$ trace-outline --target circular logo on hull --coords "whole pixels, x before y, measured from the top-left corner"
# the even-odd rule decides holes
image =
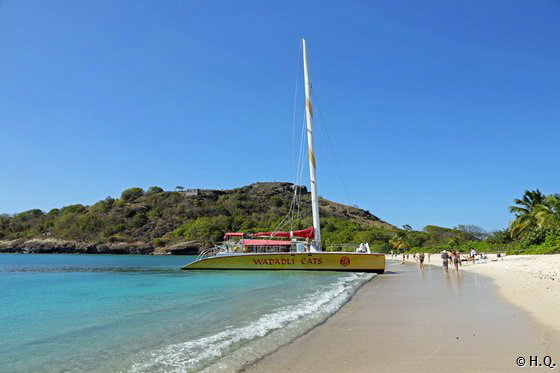
[[[350,263],[350,258],[346,256],[344,256],[340,258],[340,263],[343,267],[347,267]]]

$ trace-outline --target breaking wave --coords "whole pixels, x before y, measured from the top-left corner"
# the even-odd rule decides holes
[[[376,275],[363,273],[354,273],[343,277],[333,284],[317,290],[302,298],[297,304],[276,309],[247,324],[238,326],[231,326],[215,334],[167,346],[141,355],[131,367],[130,371],[139,373],[144,372],[235,372],[286,344],[323,322],[346,303],[364,283],[372,279]]]

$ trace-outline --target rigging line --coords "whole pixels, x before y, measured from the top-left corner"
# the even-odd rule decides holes
[[[291,150],[292,148],[291,157],[291,162],[290,169],[295,166],[297,176],[297,165],[295,164],[296,142],[296,126],[297,106],[299,86],[299,77],[301,74],[301,70],[300,63],[296,61],[296,75],[294,89],[293,99],[292,122],[292,143]],[[284,220],[292,214],[293,216],[293,208],[295,201],[295,194],[291,201],[288,212],[286,216],[280,223],[281,225]],[[303,47],[300,45],[297,57],[297,61],[301,60],[302,51]]]
[[[271,238],[276,236],[276,233],[279,232],[282,225],[286,220],[286,219],[289,215],[289,212],[281,221],[271,233],[273,233],[270,236]]]
[[[298,184],[302,183],[303,175],[302,177],[304,166],[304,158],[305,136],[305,123],[301,128],[300,140],[299,153],[298,161],[298,165],[296,173],[296,180]]]
[[[292,214],[292,218],[288,221],[290,225],[290,228],[289,230],[292,231],[291,227],[293,227],[293,217],[294,205],[298,206],[298,210],[299,210],[299,206],[297,204],[293,203],[291,203],[290,207],[288,212],[272,232],[271,237],[275,237],[275,233],[280,231],[283,225],[287,220],[285,220],[291,216]],[[291,202],[295,202],[295,196],[299,193],[295,192],[300,188],[295,187],[294,190],[294,197]]]
[[[303,157],[304,139],[303,135],[305,130],[305,126],[302,126],[302,130],[300,144],[300,148],[298,164],[298,169],[296,175],[296,182],[294,190],[294,196],[290,205],[288,213],[284,217],[272,232],[271,237],[274,237],[276,232],[280,231],[280,229],[286,221],[286,219],[292,215],[291,223],[293,220],[293,216],[294,208],[297,208],[298,213],[300,209],[300,199],[298,199],[299,194],[300,196],[298,185],[299,185],[298,181],[299,181],[303,172]]]
[[[294,191],[293,197],[291,203],[291,207],[294,206],[296,207],[292,210],[292,220],[299,215],[300,205],[301,192],[299,186],[301,182],[303,166],[302,167],[303,162],[304,134],[305,128],[306,127],[302,126],[300,137],[300,141],[298,161],[296,169],[295,181],[294,186],[295,186]]]
[[[299,187],[301,179],[302,150],[303,146],[303,136],[300,141],[300,148],[297,167],[295,178],[294,188],[294,192],[291,203],[290,207],[291,213],[290,226],[293,227],[293,221],[298,217],[300,208],[300,196],[301,192]],[[302,133],[303,135],[303,128]]]
[[[302,182],[302,178],[304,158],[305,135],[305,118],[303,118],[300,132],[300,142],[299,147],[298,162],[296,172],[296,182],[299,186]]]
[[[301,150],[300,150],[298,158],[298,163],[293,165],[297,166],[296,167],[296,172],[294,176],[294,185],[298,185],[299,179],[298,174],[299,176],[299,171],[301,159]],[[291,207],[296,204],[297,198],[297,188],[294,188],[294,193],[292,197],[292,202],[291,200],[290,207]],[[300,149],[301,147],[301,141],[300,143]]]
[[[304,155],[305,141],[305,136],[306,126],[305,117],[303,117],[302,121],[300,137],[299,153],[298,162],[298,166],[296,172],[296,179],[298,183],[302,183],[302,176],[304,165],[305,160],[304,162],[305,153]]]
[[[294,230],[292,229],[291,228],[292,224],[294,207],[295,203],[295,196],[297,188],[294,188],[294,197],[292,197],[292,200],[290,204],[289,209],[287,213],[277,226],[275,228],[272,232],[271,238],[272,237],[274,237],[276,232],[280,231],[281,228],[285,221],[292,216],[292,218],[288,220],[290,225],[290,229],[288,230]]]
[[[305,118],[303,118],[301,128],[300,148],[300,152],[298,164],[298,172],[297,176],[298,184],[296,185],[301,185],[302,183],[304,167],[304,159],[305,137],[306,125]],[[301,218],[301,190],[298,194],[298,198],[296,206],[297,208],[297,219]]]
[[[348,205],[351,205],[349,194],[346,186],[338,160],[337,156],[331,141],[330,136],[320,109],[320,105],[318,105],[317,94],[314,95],[316,104],[315,106],[317,110],[318,114],[318,118],[325,133],[327,138],[330,149],[333,155],[339,176],[344,190]]]
[[[293,198],[291,203],[289,209],[287,213],[277,226],[275,228],[272,232],[271,237],[274,237],[276,232],[280,231],[280,227],[281,228],[283,223],[285,222],[287,218],[289,218],[292,213],[294,207]],[[291,228],[290,230],[292,230]]]
[[[298,62],[301,60],[302,50],[302,46],[300,42],[299,50],[297,58],[298,59],[296,65],[297,67],[294,92],[293,108],[292,123],[292,156],[291,163],[292,163],[290,168],[295,166],[295,162],[296,142],[295,138],[296,136],[296,127],[297,105],[299,88],[299,84],[301,72],[301,64]]]

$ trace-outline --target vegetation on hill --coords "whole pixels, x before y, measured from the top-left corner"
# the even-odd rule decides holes
[[[25,248],[36,247],[41,252],[76,252],[147,253],[156,252],[193,253],[221,241],[225,232],[232,231],[250,232],[303,229],[312,225],[310,195],[304,187],[298,187],[290,183],[257,183],[230,190],[186,190],[179,186],[176,191],[165,191],[159,187],[125,189],[118,199],[108,197],[90,206],[76,204],[46,212],[36,209],[13,215],[0,215],[0,251],[20,251]],[[475,225],[461,225],[451,228],[429,225],[416,232],[408,224],[398,229],[364,210],[340,204],[321,198],[320,207],[323,243],[327,250],[339,249],[338,244],[368,242],[373,250],[381,252],[438,252],[445,249],[457,249],[466,253],[473,248],[480,252],[541,253],[560,253],[560,195],[544,195],[538,190],[525,192],[521,199],[515,199],[510,211],[516,216],[508,228],[490,234]],[[299,208],[294,210],[292,203],[295,187],[300,189]],[[294,219],[285,220],[291,211]],[[80,250],[72,251],[77,246]]]
[[[226,231],[242,231],[246,232],[267,231],[278,229],[302,229],[311,226],[310,207],[310,194],[301,186],[301,201],[297,218],[291,222],[291,226],[280,225],[289,212],[295,186],[289,183],[257,183],[241,188],[223,191],[219,190],[167,191],[154,186],[145,191],[140,188],[125,189],[118,199],[108,197],[90,206],[76,204],[46,212],[36,209],[20,213],[13,216],[0,215],[0,240],[11,242],[15,240],[62,240],[102,244],[133,243],[147,244],[156,249],[188,242],[191,247],[204,248],[220,241]],[[323,220],[323,240],[329,244],[370,241],[375,246],[382,248],[387,242],[396,228],[376,217],[367,211],[321,199],[320,210]]]

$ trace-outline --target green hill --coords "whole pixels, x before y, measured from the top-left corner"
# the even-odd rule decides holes
[[[296,186],[290,183],[264,182],[230,190],[208,190],[164,191],[158,187],[152,187],[145,191],[140,188],[131,188],[123,191],[119,199],[109,197],[90,206],[72,205],[46,212],[36,209],[13,215],[0,215],[0,252],[64,252],[99,253],[193,253],[220,241],[225,231],[239,231],[250,232],[276,230],[289,212]],[[364,210],[340,204],[321,198],[320,203],[323,240],[326,245],[343,243],[368,242],[374,247],[387,249],[389,237],[398,229]],[[299,214],[291,222],[291,227],[284,225],[281,229],[301,229],[311,226],[310,193],[302,186],[300,190]]]

